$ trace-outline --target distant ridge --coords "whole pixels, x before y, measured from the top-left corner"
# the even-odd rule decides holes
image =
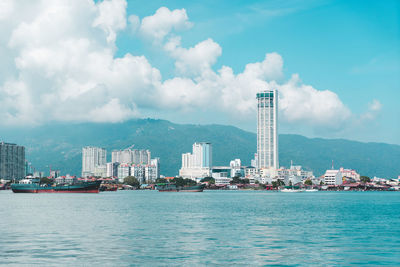
[[[123,149],[135,143],[135,148],[147,148],[151,150],[153,157],[161,157],[161,174],[172,176],[177,174],[181,164],[181,153],[190,152],[192,144],[196,141],[207,141],[213,143],[213,165],[229,165],[229,161],[239,157],[244,165],[248,165],[256,152],[256,134],[232,126],[214,125],[176,124],[165,120],[145,119],[139,119],[118,123],[93,123],[67,124],[57,123],[34,128],[18,129],[0,129],[0,140],[25,145],[27,149],[27,158],[38,169],[48,172],[49,166],[53,169],[60,169],[62,173],[81,174],[81,147],[88,145],[105,147],[109,153],[112,149]],[[325,170],[330,168],[333,159],[336,167],[354,168],[363,175],[394,178],[400,175],[400,146],[396,145],[380,143],[366,143],[341,139],[307,138],[301,135],[281,134],[279,138],[279,159],[280,165],[289,166],[292,159],[295,164],[314,171],[315,175],[322,175]]]

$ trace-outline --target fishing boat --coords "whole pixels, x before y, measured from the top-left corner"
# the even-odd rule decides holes
[[[11,188],[14,193],[99,193],[100,185],[102,181],[86,181],[78,182],[70,184],[61,184],[52,186],[50,185],[42,185],[36,182],[32,182],[32,179],[23,179],[19,183],[11,184]]]

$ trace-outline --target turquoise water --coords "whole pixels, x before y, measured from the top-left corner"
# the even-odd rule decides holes
[[[116,266],[227,265],[368,265],[400,265],[400,192],[340,192],[290,193],[241,191],[206,191],[202,193],[162,193],[155,191],[123,191],[94,194],[14,194],[9,191],[0,191],[0,264],[59,265]]]

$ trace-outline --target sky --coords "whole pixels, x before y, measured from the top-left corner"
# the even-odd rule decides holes
[[[158,118],[180,123],[233,125],[252,132],[256,132],[256,92],[276,88],[279,93],[279,133],[301,134],[309,137],[340,138],[370,142],[400,143],[400,1],[299,1],[135,1],[115,0],[103,1],[67,0],[45,1],[17,1],[1,0],[0,5],[0,119],[0,128],[12,128],[56,123],[107,122],[115,123],[137,118]]]

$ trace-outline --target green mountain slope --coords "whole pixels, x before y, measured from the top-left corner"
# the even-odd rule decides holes
[[[253,157],[256,150],[256,135],[231,126],[215,125],[190,125],[176,124],[163,120],[143,119],[145,120],[132,120],[122,123],[110,123],[54,124],[28,129],[16,129],[8,130],[0,129],[0,140],[18,143],[27,147],[27,158],[38,169],[47,171],[50,166],[54,169],[60,169],[63,173],[80,174],[81,168],[81,148],[86,145],[99,146],[106,148],[109,153],[114,149],[123,149],[135,143],[135,148],[144,149],[150,149],[153,157],[161,157],[161,173],[168,176],[172,176],[177,174],[181,164],[181,153],[191,152],[192,144],[197,141],[205,141],[213,143],[213,165],[228,165],[230,160],[239,157],[244,165],[248,165]],[[279,136],[279,149],[280,165],[289,166],[292,159],[295,165],[302,165],[307,169],[313,170],[316,175],[321,175],[326,169],[330,168],[333,160],[336,167],[354,168],[364,175],[384,177],[397,177],[400,173],[400,146],[378,143],[366,143],[337,139],[333,140],[316,138],[311,139],[298,135],[288,135],[284,134]]]

